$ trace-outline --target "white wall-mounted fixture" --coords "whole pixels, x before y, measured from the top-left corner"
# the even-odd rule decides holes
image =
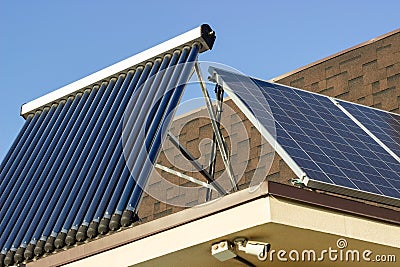
[[[234,251],[234,247],[232,243],[228,241],[225,240],[218,243],[213,244],[211,247],[211,254],[220,261],[225,261],[236,257],[237,256],[235,252]]]
[[[225,261],[231,259],[236,259],[247,264],[250,266],[255,266],[243,258],[242,258],[237,255],[236,251],[242,251],[250,255],[257,256],[258,260],[263,261],[267,260],[268,253],[270,250],[271,245],[269,243],[257,241],[252,241],[242,237],[234,239],[233,243],[227,240],[224,240],[217,243],[212,244],[211,249],[211,253],[214,257],[220,261]]]
[[[233,241],[239,251],[242,251],[248,254],[256,256],[261,261],[265,261],[267,258],[268,253],[270,249],[270,244],[268,243],[256,241],[251,241],[241,237],[242,238],[237,238]]]

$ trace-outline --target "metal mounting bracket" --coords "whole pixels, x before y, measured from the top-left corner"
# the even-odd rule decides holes
[[[220,121],[222,113],[223,95],[224,91],[223,91],[222,87],[217,84],[216,84],[215,88],[215,92],[217,100],[216,109],[216,118],[218,126],[218,129],[220,126]],[[212,146],[210,158],[209,172],[212,178],[214,178],[215,172],[216,159],[217,149],[216,135],[213,131]],[[209,201],[212,197],[212,191],[208,189],[206,193],[206,201]]]
[[[208,188],[208,189],[217,191],[214,186],[211,185],[213,184],[209,184],[194,178],[194,177],[189,176],[180,172],[167,167],[159,164],[155,164],[155,167],[166,172],[182,178],[194,183],[202,186]]]
[[[173,145],[178,149],[179,149],[182,154],[196,169],[199,173],[203,175],[211,186],[222,195],[226,195],[227,193],[210,175],[197,160],[179,141],[177,137],[176,137],[171,133],[169,132],[167,136],[168,136]]]
[[[205,99],[208,112],[211,120],[211,124],[216,137],[216,139],[221,155],[224,165],[229,177],[233,191],[238,191],[237,182],[235,178],[228,154],[228,150],[226,146],[226,143],[218,125],[216,115],[215,115],[211,100],[207,90],[206,84],[201,73],[200,66],[196,60],[195,67],[196,73],[200,82],[200,86],[202,90],[203,95]]]

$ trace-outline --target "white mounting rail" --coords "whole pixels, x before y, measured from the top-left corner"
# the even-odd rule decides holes
[[[67,85],[29,102],[22,105],[21,108],[21,116],[25,117],[30,113],[34,112],[37,110],[50,105],[78,92],[107,80],[112,77],[115,77],[133,67],[162,56],[176,49],[179,49],[187,45],[190,45],[196,42],[200,43],[200,52],[203,52],[212,48],[215,38],[215,34],[209,25],[204,24],[200,26],[171,39],[144,51],[96,72],[81,79]]]

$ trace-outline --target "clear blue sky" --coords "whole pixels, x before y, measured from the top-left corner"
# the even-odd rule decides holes
[[[323,1],[161,1],[79,1],[75,0],[63,1],[10,1],[0,0],[0,162],[24,123],[19,114],[21,105],[69,83],[193,28],[208,22],[216,31],[217,39],[213,50],[201,55],[200,59],[224,63],[250,75],[264,79],[269,79],[398,28],[400,20],[400,1],[353,1],[349,0]]]

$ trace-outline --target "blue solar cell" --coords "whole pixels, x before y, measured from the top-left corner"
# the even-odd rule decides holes
[[[256,122],[262,124],[259,113],[255,112],[259,110],[257,97],[262,95],[268,104],[275,120],[276,130],[275,139],[289,156],[312,181],[325,183],[340,188],[344,187],[382,196],[381,200],[386,197],[390,197],[387,203],[392,203],[392,199],[400,199],[400,163],[372,138],[335,104],[328,97],[277,84],[259,80],[217,69],[213,69],[228,86],[228,93],[234,94],[242,101],[239,106],[247,108],[254,115]],[[342,104],[369,129],[389,147],[400,154],[400,116],[344,102]],[[253,82],[253,86],[248,86],[249,80]]]
[[[344,107],[348,111],[360,122],[380,140],[388,147],[398,156],[400,157],[400,115],[387,112],[343,101],[339,101],[340,105]]]

